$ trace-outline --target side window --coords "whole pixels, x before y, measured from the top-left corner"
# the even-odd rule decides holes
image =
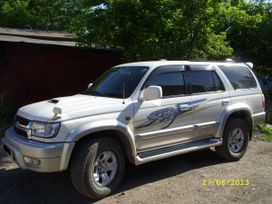
[[[185,93],[185,88],[184,81],[183,72],[176,70],[178,71],[171,71],[161,72],[153,75],[148,81],[145,86],[146,87],[152,85],[154,85],[161,86],[163,91],[163,96],[171,96],[180,95]]]
[[[224,91],[225,89],[221,80],[217,74],[217,73],[213,71],[212,74],[215,86],[216,91]]]
[[[239,65],[231,66],[222,66],[222,65],[218,67],[223,71],[223,72],[226,76],[232,85],[234,89],[240,89],[255,88],[257,85],[256,81],[253,76],[252,74],[247,67]]]
[[[211,71],[206,71],[207,70],[203,71],[190,71],[188,72],[191,82],[192,89],[192,93],[198,93],[205,92],[216,91],[216,90],[213,78],[212,73]]]

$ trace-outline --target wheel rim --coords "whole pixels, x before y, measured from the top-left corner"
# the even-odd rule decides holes
[[[244,145],[244,134],[242,129],[240,128],[236,128],[230,133],[229,138],[228,145],[230,150],[235,153],[237,153],[241,151]]]
[[[111,151],[105,151],[101,153],[100,153],[98,157],[96,159],[93,168],[90,170],[92,170],[91,175],[96,184],[100,186],[106,186],[112,182],[115,177],[117,170],[118,166],[117,159],[116,155]]]

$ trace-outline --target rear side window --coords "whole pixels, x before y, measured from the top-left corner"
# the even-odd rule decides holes
[[[224,66],[222,65],[218,67],[223,71],[223,72],[226,76],[232,85],[234,89],[243,89],[254,88],[257,86],[256,81],[252,74],[247,67],[243,66],[235,65],[237,66]]]
[[[171,96],[180,95],[185,93],[185,89],[183,73],[180,71],[171,71],[169,72],[161,72],[153,75],[148,81],[146,85],[146,87],[152,85],[154,85],[161,86],[163,91],[163,96]]]
[[[216,91],[216,90],[213,78],[212,73],[211,71],[192,71],[188,72],[190,78],[192,90],[192,93],[196,93],[207,92]]]

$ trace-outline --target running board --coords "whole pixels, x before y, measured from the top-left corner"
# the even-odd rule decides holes
[[[220,138],[206,138],[208,139],[203,139],[190,142],[162,148],[138,153],[136,157],[136,159],[135,164],[138,165],[152,161],[153,161],[169,157],[186,153],[211,147],[218,146],[222,144],[222,139]]]

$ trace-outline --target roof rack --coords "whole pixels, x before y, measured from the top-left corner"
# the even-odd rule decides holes
[[[227,62],[234,62],[234,60],[230,58],[228,58],[224,60]]]

